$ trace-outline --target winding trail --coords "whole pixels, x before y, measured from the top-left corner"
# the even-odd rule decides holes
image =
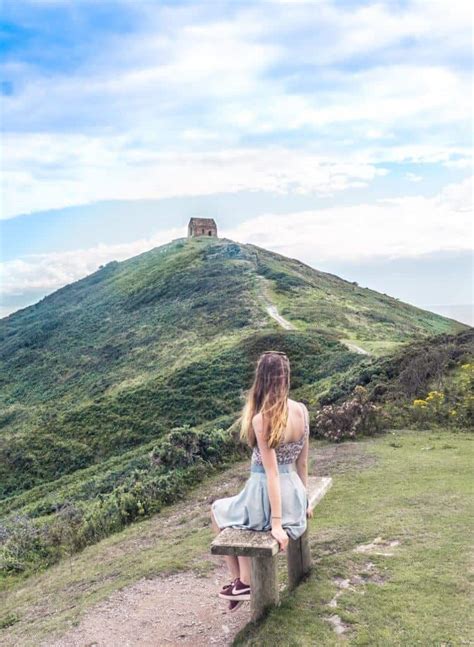
[[[269,316],[275,320],[284,330],[297,330],[296,326],[279,314],[277,307],[272,303],[268,297],[265,284],[262,284],[262,288],[261,297],[265,304],[265,308]],[[341,340],[339,341],[346,346],[349,350],[358,354],[369,356],[370,354],[368,351],[352,342]]]
[[[296,330],[296,327],[294,325],[279,314],[276,305],[267,305],[266,308],[267,311],[270,316],[271,317],[278,322],[281,327],[287,330]]]
[[[350,342],[342,341],[341,341],[348,349],[356,353],[366,355],[370,355],[370,353],[366,350]]]
[[[248,461],[243,461],[218,474],[208,478],[190,492],[184,500],[117,536],[118,542],[105,540],[74,556],[72,567],[66,560],[35,576],[30,583],[23,584],[15,591],[18,621],[2,631],[1,644],[6,647],[158,647],[207,647],[211,645],[230,647],[236,635],[250,620],[249,603],[245,604],[234,613],[228,613],[225,601],[218,599],[217,592],[229,577],[222,559],[210,554],[207,542],[203,552],[188,559],[185,568],[178,572],[155,573],[152,565],[145,575],[127,584],[121,584],[122,574],[130,558],[148,561],[150,547],[158,551],[165,536],[175,535],[177,549],[187,536],[181,536],[185,519],[187,529],[198,536],[204,532],[209,533],[209,546],[211,541],[209,507],[215,497],[234,494],[242,487],[248,475]],[[323,447],[316,443],[310,444],[310,473],[323,476],[340,474],[369,467],[375,463],[375,457],[354,441]],[[97,563],[97,568],[88,574],[81,564],[92,560]],[[285,557],[280,555],[279,563],[284,579]],[[195,570],[198,563],[208,565],[201,574]],[[51,618],[62,617],[62,621],[51,627]],[[186,549],[184,544],[178,554],[183,560]]]

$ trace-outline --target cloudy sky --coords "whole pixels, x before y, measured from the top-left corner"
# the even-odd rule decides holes
[[[355,0],[187,2],[151,0],[3,0],[1,33],[2,155],[2,202],[1,315],[5,315],[97,269],[98,264],[131,256],[185,234],[189,216],[215,217],[222,236],[258,244],[418,305],[464,308],[464,318],[472,301],[472,109],[471,78],[472,14],[468,0],[389,0],[376,2]]]

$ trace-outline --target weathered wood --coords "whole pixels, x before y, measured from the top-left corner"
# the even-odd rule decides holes
[[[300,582],[303,577],[308,574],[311,568],[311,556],[308,538],[308,530],[306,530],[302,536],[296,540],[290,539],[287,550],[288,587],[291,589],[295,588]]]
[[[252,557],[251,570],[251,617],[252,621],[257,621],[263,616],[268,608],[278,604],[279,600],[279,591],[277,573],[277,562],[275,556],[263,557]]]
[[[271,557],[277,554],[279,550],[279,544],[270,532],[254,531],[235,529],[229,527],[222,530],[214,540],[211,545],[211,554],[232,555],[259,557]]]
[[[301,555],[302,557],[301,542],[301,538],[294,540],[290,538],[287,550],[287,552],[288,587],[291,589],[295,588],[298,584],[303,576]]]
[[[328,477],[309,477],[307,485],[308,501],[308,505],[311,510],[318,504],[332,486],[332,478]]]
[[[300,539],[301,553],[302,575],[304,576],[310,571],[312,563],[310,547],[309,543],[308,528]]]
[[[257,620],[263,616],[267,608],[278,603],[279,597],[279,590],[277,577],[276,556],[279,551],[279,545],[270,532],[252,531],[227,527],[222,530],[212,543],[211,548],[211,554],[246,556],[251,557],[252,561],[251,570],[251,612],[252,620]],[[307,529],[301,537],[295,540],[290,539],[287,551],[289,589],[295,588],[301,580],[309,571],[311,567],[311,557]],[[328,477],[309,477],[307,486],[308,506],[311,510],[320,502],[332,485],[332,479]]]
[[[308,536],[308,528],[298,540],[290,539],[287,550],[288,585],[290,589],[295,588],[300,582],[303,577],[308,574],[311,568],[311,555]],[[328,477],[309,477],[307,486],[308,498],[308,507],[313,510],[330,488],[332,484],[332,479]]]

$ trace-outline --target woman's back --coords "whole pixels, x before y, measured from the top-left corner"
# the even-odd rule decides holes
[[[309,433],[309,422],[306,408],[303,403],[294,402],[295,410],[289,409],[288,424],[283,438],[290,438],[293,440],[283,440],[275,449],[277,461],[278,464],[286,464],[293,463],[298,457],[304,446],[305,441]],[[262,460],[260,451],[257,444],[253,449],[251,462],[254,464],[262,465]]]

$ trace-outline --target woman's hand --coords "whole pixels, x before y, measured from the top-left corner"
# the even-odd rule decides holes
[[[308,518],[312,518],[313,516],[313,511],[309,506],[307,507],[306,516]]]
[[[280,551],[286,551],[287,546],[289,541],[288,536],[284,530],[281,526],[272,527],[271,532],[272,536],[278,541],[280,547]]]

